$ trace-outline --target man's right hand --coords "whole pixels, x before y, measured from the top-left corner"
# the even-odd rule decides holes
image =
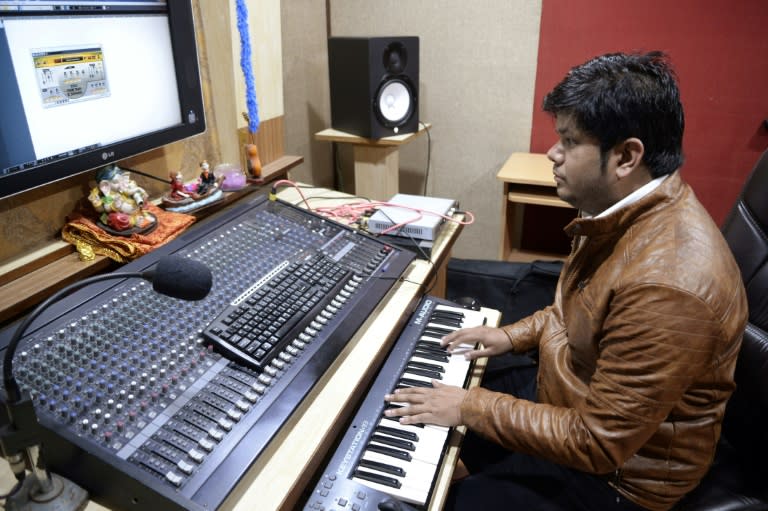
[[[455,331],[445,336],[441,341],[442,346],[447,347],[449,352],[456,350],[464,350],[459,346],[464,343],[473,345],[480,342],[479,348],[464,351],[464,355],[468,360],[472,360],[482,357],[489,357],[499,355],[508,352],[512,350],[512,345],[507,335],[502,329],[485,326],[478,326],[476,327],[468,328]]]

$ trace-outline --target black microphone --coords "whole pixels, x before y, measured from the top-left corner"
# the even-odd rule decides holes
[[[9,462],[19,482],[16,488],[6,499],[6,508],[11,509],[25,508],[30,498],[46,502],[57,499],[58,510],[80,509],[88,494],[67,479],[49,473],[41,457],[37,431],[39,427],[30,396],[26,392],[22,392],[13,374],[13,358],[22,337],[34,320],[53,303],[73,292],[90,284],[111,279],[141,278],[152,282],[154,291],[168,296],[185,300],[201,300],[209,293],[212,286],[212,272],[204,264],[182,256],[172,255],[160,258],[155,266],[143,272],[115,272],[93,276],[66,286],[52,295],[33,310],[20,324],[9,342],[4,355],[3,372],[5,395],[4,417],[0,416],[0,452]],[[25,467],[32,471],[32,477],[24,477]]]
[[[153,269],[143,272],[142,278],[151,281],[156,292],[172,297],[192,301],[204,299],[212,288],[212,274],[208,267],[197,261],[179,256],[168,256],[159,260],[157,264]]]

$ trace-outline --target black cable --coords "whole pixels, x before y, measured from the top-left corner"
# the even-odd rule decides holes
[[[344,190],[344,180],[343,175],[340,164],[339,157],[339,153],[340,149],[336,142],[332,142],[332,157],[334,169],[335,186],[336,190]]]
[[[424,122],[418,121],[424,127],[427,137],[428,142],[427,147],[427,160],[425,172],[424,185],[424,190],[423,195],[427,196],[428,185],[427,187],[428,182],[431,164],[431,147],[432,143],[429,128]]]
[[[168,184],[170,180],[161,178],[147,173],[134,169],[119,167],[122,169],[131,173],[139,174],[140,175]]]

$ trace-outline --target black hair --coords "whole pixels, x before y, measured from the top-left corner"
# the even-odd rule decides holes
[[[682,145],[684,126],[684,115],[675,74],[664,52],[655,51],[644,54],[632,54],[616,53],[599,56],[571,69],[562,81],[544,98],[543,109],[554,116],[560,114],[571,115],[579,129],[599,140],[603,162],[609,150],[618,143],[633,136],[642,141],[645,149],[643,160],[654,178],[669,174],[681,166],[683,162]]]

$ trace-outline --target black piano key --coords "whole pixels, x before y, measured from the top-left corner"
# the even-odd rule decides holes
[[[419,437],[415,432],[379,425],[374,429],[379,432],[385,433],[391,436],[397,436],[405,439],[414,441],[418,443]]]
[[[439,343],[441,342],[425,339],[421,339],[415,343],[415,347],[437,351],[442,353],[446,353],[446,348]]]
[[[423,362],[415,361],[412,360],[407,363],[407,367],[414,367],[442,373],[445,372],[445,367],[438,364],[431,364]]]
[[[353,473],[353,477],[355,477],[366,480],[381,484],[387,486],[398,489],[401,487],[401,483],[397,479],[361,470],[355,470]]]
[[[385,445],[371,444],[366,447],[366,450],[389,456],[400,459],[406,461],[411,461],[412,457],[410,453],[402,450],[389,447]]]
[[[379,434],[373,434],[370,440],[372,442],[376,442],[387,445],[392,447],[399,448],[404,450],[413,452],[416,448],[414,443],[410,441],[397,438],[394,438]]]
[[[432,312],[431,316],[443,316],[452,317],[456,318],[461,319],[465,318],[466,316],[464,312],[459,310],[436,309]]]
[[[414,367],[408,365],[404,371],[404,374],[412,374],[422,376],[429,378],[440,380],[442,379],[442,373],[430,370]]]
[[[431,388],[433,385],[429,382],[425,382],[420,380],[416,380],[409,378],[403,377],[398,380],[398,388],[401,388],[402,386],[413,387]]]
[[[456,330],[451,329],[446,329],[433,326],[427,326],[422,333],[424,335],[428,334],[432,334],[438,337],[442,337]]]
[[[445,318],[439,318],[438,321],[431,320],[432,323],[444,326],[449,327],[453,330],[456,329],[460,329],[462,326],[462,322],[459,320],[453,320]]]
[[[462,319],[458,317],[445,316],[441,315],[436,315],[429,318],[429,322],[439,325],[453,327],[461,327]]]
[[[399,423],[399,421],[400,417],[391,417],[387,416],[382,413],[381,418],[383,420],[388,420],[394,422]],[[420,428],[424,428],[424,424],[422,423],[417,423],[415,424],[410,424],[409,426]],[[385,409],[394,408],[399,408],[402,406],[388,404],[385,408]]]
[[[365,459],[361,459],[358,465],[360,467],[368,468],[395,475],[405,477],[407,472],[400,467],[395,466],[371,460]]]
[[[418,349],[414,351],[412,355],[427,359],[442,362],[448,363],[449,359],[448,355],[442,354],[437,353],[429,350]]]
[[[463,316],[456,315],[448,313],[443,313],[437,312],[430,317],[430,322],[437,323],[442,325],[451,326],[458,328],[461,328],[463,321]]]
[[[465,317],[465,314],[461,311],[455,311],[444,309],[436,309],[432,312],[431,317],[439,316],[443,316],[456,318],[461,319]]]

